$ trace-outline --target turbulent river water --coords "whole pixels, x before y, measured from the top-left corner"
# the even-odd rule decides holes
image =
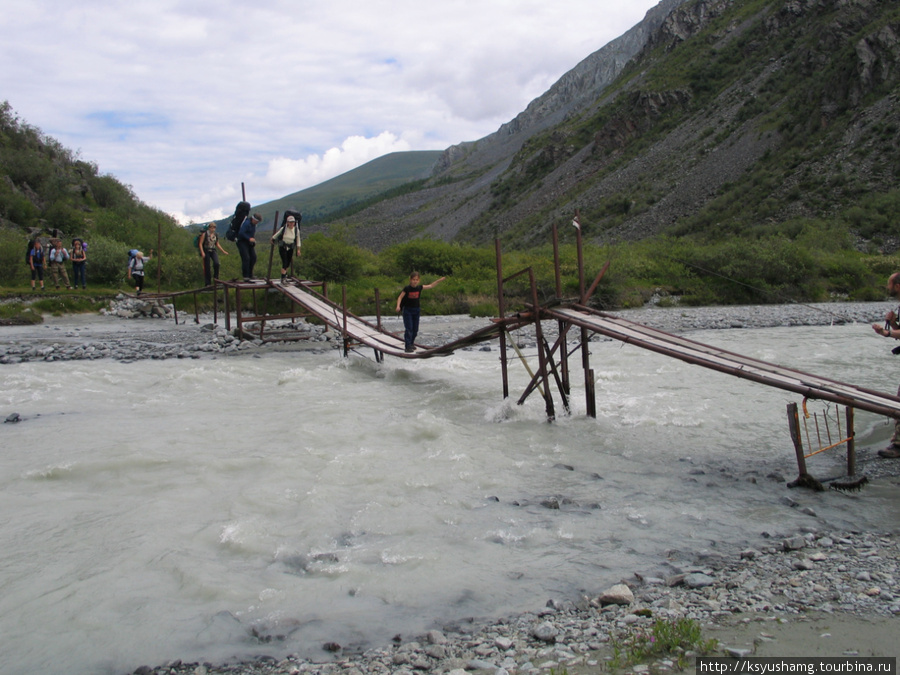
[[[498,351],[466,351],[438,360],[383,363],[312,352],[124,363],[108,360],[0,365],[0,415],[19,412],[22,422],[0,425],[0,672],[122,673],[177,658],[216,661],[259,654],[320,653],[324,642],[363,646],[471,617],[496,617],[540,607],[549,599],[596,592],[638,571],[661,569],[672,550],[729,549],[759,542],[760,533],[784,534],[806,527],[878,528],[897,517],[896,499],[877,487],[855,494],[786,490],[797,472],[784,406],[799,397],[613,342],[592,343],[599,416],[587,418],[577,370],[572,415],[548,424],[541,399],[534,395],[522,406],[502,401]],[[775,363],[892,393],[896,387],[896,360],[865,324],[845,326],[692,332],[691,338]],[[857,412],[860,461],[883,445],[892,430],[883,417]],[[812,472],[822,478],[843,473],[842,450],[810,459]],[[518,398],[528,374],[511,363],[512,399]],[[815,511],[788,506],[787,495]]]

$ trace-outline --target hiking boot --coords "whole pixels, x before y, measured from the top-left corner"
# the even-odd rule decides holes
[[[405,348],[405,352],[408,353],[412,353],[416,350],[414,349],[416,348],[408,346],[406,347]]]
[[[900,449],[896,446],[892,445],[877,452],[878,456],[885,458],[900,458]]]

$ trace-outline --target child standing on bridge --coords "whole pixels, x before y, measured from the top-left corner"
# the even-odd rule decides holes
[[[415,352],[414,342],[418,332],[420,313],[420,298],[422,290],[433,288],[445,279],[444,276],[427,285],[420,285],[420,273],[413,271],[409,279],[410,283],[403,290],[397,300],[396,309],[397,313],[402,313],[405,331],[404,335],[405,353]]]

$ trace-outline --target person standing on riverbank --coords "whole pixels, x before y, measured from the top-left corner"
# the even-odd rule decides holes
[[[396,305],[396,313],[402,312],[405,331],[404,335],[405,353],[415,352],[414,342],[417,336],[421,311],[420,304],[421,292],[425,289],[431,289],[444,280],[444,276],[427,285],[420,285],[420,276],[418,272],[412,272],[409,279],[410,283],[406,286],[398,297]]]
[[[874,331],[879,335],[895,339],[900,339],[900,306],[897,311],[891,310],[886,312],[884,324],[876,323],[872,325]],[[878,455],[885,458],[900,458],[900,419],[894,419],[894,433],[891,439],[891,443],[888,447],[878,451]],[[900,299],[900,271],[890,276],[887,283],[888,294],[892,297]],[[898,388],[898,396],[900,396],[900,388]]]
[[[242,273],[245,283],[252,280],[254,269],[257,259],[257,255],[255,249],[256,242],[255,235],[257,225],[262,219],[259,213],[255,213],[251,216],[247,216],[240,227],[236,240],[236,243],[241,257],[242,267]]]
[[[205,231],[201,233],[198,244],[203,262],[204,280],[206,286],[211,286],[213,278],[218,279],[220,270],[220,263],[218,255],[219,251],[226,255],[230,255],[228,251],[224,249],[218,239],[216,223],[210,223]]]
[[[150,259],[152,252],[152,248],[149,255],[145,257],[142,251],[138,251],[132,258],[129,264],[128,271],[128,277],[134,281],[136,294],[138,297],[142,294],[144,279],[144,270],[145,262]]]
[[[49,256],[49,261],[50,273],[56,289],[60,289],[60,276],[64,282],[67,289],[71,289],[70,283],[66,269],[65,262],[69,260],[69,252],[62,246],[62,242],[59,238],[52,241],[52,247]]]
[[[39,279],[41,289],[45,291],[44,280],[44,256],[43,247],[39,239],[35,239],[31,244],[28,253],[27,261],[31,270],[31,287],[34,292],[35,288],[35,280]]]
[[[71,255],[71,259],[73,268],[73,278],[72,283],[73,287],[77,289],[80,280],[82,289],[86,288],[86,279],[85,275],[86,263],[86,253],[82,239],[75,239],[73,242],[73,250]]]

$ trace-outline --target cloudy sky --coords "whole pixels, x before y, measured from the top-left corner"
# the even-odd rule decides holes
[[[219,218],[232,211],[245,182],[248,200],[257,204],[309,187],[392,151],[440,149],[486,136],[511,119],[578,62],[639,22],[658,0],[400,0],[80,0],[31,0],[7,6],[2,19],[0,95],[21,118],[132,187],[140,199],[186,222]]]

